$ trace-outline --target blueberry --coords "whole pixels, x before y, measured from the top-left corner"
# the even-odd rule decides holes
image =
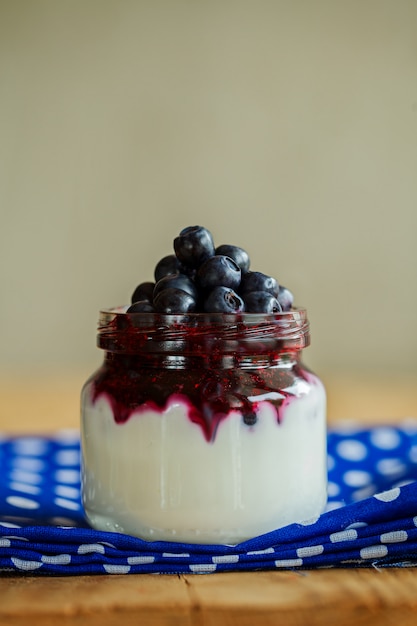
[[[198,282],[201,287],[206,290],[210,290],[215,287],[218,286],[230,287],[231,289],[235,289],[239,286],[241,279],[241,270],[234,260],[226,256],[220,255],[215,255],[206,260],[199,268],[197,275]]]
[[[154,300],[154,308],[158,313],[171,314],[180,314],[194,312],[196,309],[196,300],[188,293],[180,289],[172,287],[170,287],[160,291],[156,296]]]
[[[293,303],[294,297],[291,291],[285,287],[281,285],[279,289],[279,292],[277,298],[281,306],[283,311],[287,311],[291,310]]]
[[[279,286],[275,278],[256,271],[249,271],[243,275],[240,288],[240,293],[244,295],[250,292],[257,291],[265,291],[271,294],[275,297],[277,297],[279,290]]]
[[[155,299],[159,292],[168,288],[172,288],[179,289],[186,292],[192,296],[197,301],[198,295],[197,288],[193,281],[187,276],[183,274],[171,274],[161,278],[156,284],[153,293],[153,298]]]
[[[155,282],[142,282],[137,286],[132,295],[131,300],[132,304],[138,301],[145,300],[152,302],[153,295],[153,291],[155,286]]]
[[[252,313],[278,313],[282,311],[282,307],[278,301],[272,294],[264,291],[248,292],[244,298],[245,308],[246,311]]]
[[[250,259],[248,253],[243,249],[237,246],[226,244],[224,244],[217,247],[215,251],[215,255],[224,255],[229,257],[235,261],[240,268],[242,273],[249,271]]]
[[[257,421],[257,416],[255,412],[250,412],[252,413],[244,413],[243,417],[243,421],[246,425],[251,426],[255,425]]]
[[[243,301],[235,291],[229,288],[222,286],[218,286],[211,291],[204,303],[204,311],[209,313],[213,312],[232,313],[242,312],[244,309],[244,305]]]
[[[147,300],[140,300],[135,302],[128,308],[126,312],[129,313],[134,313],[141,312],[150,313],[154,312],[154,308],[152,304],[152,303]]]
[[[154,273],[155,281],[158,282],[162,278],[167,275],[179,273],[181,271],[181,267],[177,257],[173,254],[166,256],[159,260],[159,261],[155,267]]]
[[[174,240],[174,247],[175,253],[180,262],[187,266],[195,268],[197,267],[208,258],[214,255],[215,251],[212,235],[208,230],[200,226],[192,226],[183,229],[178,236]]]

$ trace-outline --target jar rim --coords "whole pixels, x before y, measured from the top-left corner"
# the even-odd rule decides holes
[[[183,323],[188,325],[190,321],[201,322],[205,321],[210,324],[217,323],[234,322],[238,321],[254,323],[261,321],[271,321],[296,320],[307,319],[307,309],[304,307],[294,307],[290,310],[277,313],[251,313],[247,312],[229,313],[224,313],[216,312],[212,313],[200,312],[168,314],[153,312],[127,312],[128,305],[100,309],[100,318],[107,319],[113,319],[120,316],[127,317],[133,321],[164,321],[167,323],[179,324]]]

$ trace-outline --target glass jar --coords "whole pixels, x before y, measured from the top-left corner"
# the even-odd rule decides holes
[[[234,544],[285,525],[319,516],[326,504],[326,400],[323,385],[301,362],[302,349],[309,344],[309,323],[304,308],[274,315],[248,314],[229,315],[221,314],[163,315],[143,313],[127,314],[120,308],[101,312],[98,333],[98,346],[104,350],[104,363],[85,384],[82,393],[82,494],[87,520],[97,529],[126,533],[151,541],[164,540],[181,542]]]

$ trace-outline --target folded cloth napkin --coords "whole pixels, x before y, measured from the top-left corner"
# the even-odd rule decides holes
[[[366,428],[350,423],[334,427],[328,432],[329,496],[327,510],[319,518],[287,526],[235,546],[190,544],[163,542],[148,542],[126,535],[93,530],[85,523],[80,497],[80,444],[78,432],[60,431],[51,436],[0,436],[0,572],[55,575],[150,573],[207,573],[224,571],[335,567],[360,567],[417,566],[417,421],[409,420],[399,425]]]

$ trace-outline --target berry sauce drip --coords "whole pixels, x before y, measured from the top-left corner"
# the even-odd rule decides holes
[[[134,412],[139,414],[150,410],[161,414],[174,402],[181,402],[186,408],[189,420],[199,425],[207,441],[214,441],[218,426],[230,413],[236,411],[240,413],[245,424],[251,426],[256,423],[259,404],[256,397],[266,400],[275,408],[278,422],[282,421],[284,408],[297,393],[297,383],[300,379],[309,380],[308,372],[301,368],[294,353],[285,350],[285,357],[278,351],[265,350],[259,355],[261,349],[255,344],[248,355],[247,345],[243,354],[239,355],[239,341],[236,353],[227,355],[222,349],[207,349],[204,354],[199,354],[193,341],[194,333],[201,339],[195,328],[185,329],[191,349],[184,351],[174,355],[168,351],[146,352],[146,338],[143,351],[138,354],[138,333],[128,325],[123,331],[123,344],[126,349],[123,353],[108,351],[103,365],[92,380],[92,397],[94,402],[100,397],[105,397],[111,405],[115,421],[120,424],[126,422]],[[282,367],[284,357],[288,360],[288,367]],[[129,348],[133,343],[136,347],[133,354]],[[277,398],[277,391],[283,397]]]
[[[246,370],[225,369],[220,371],[192,369],[188,370],[164,369],[155,368],[150,376],[149,368],[134,367],[134,362],[120,364],[116,358],[101,369],[94,380],[93,389],[93,402],[104,395],[111,405],[115,421],[120,424],[126,422],[134,412],[139,414],[148,410],[161,413],[173,402],[180,402],[186,406],[190,421],[200,426],[207,441],[213,441],[219,424],[233,411],[241,412],[244,423],[250,426],[256,424],[259,402],[252,400],[255,395],[263,395],[276,393],[280,384],[279,392],[284,398],[267,400],[275,407],[278,423],[283,419],[281,408],[295,396],[281,388],[295,383],[293,379],[285,381],[285,373],[275,368],[264,368],[260,370]],[[303,370],[298,368],[299,377],[303,377]]]

